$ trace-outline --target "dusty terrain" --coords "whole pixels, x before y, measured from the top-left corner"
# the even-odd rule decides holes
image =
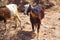
[[[54,6],[49,9],[46,9],[45,12],[45,16],[43,20],[42,21],[42,22],[39,35],[40,40],[60,40],[60,6],[58,5]],[[19,13],[21,20],[21,25],[23,28],[23,30],[20,30],[20,27],[17,27],[15,30],[14,27],[15,25],[13,20],[11,21],[10,19],[10,23],[9,21],[6,26],[7,26],[7,31],[4,30],[4,26],[2,22],[0,22],[0,40],[33,40],[31,39],[36,40],[35,37],[34,35],[33,37],[31,30],[32,32],[31,25],[30,21],[29,16],[22,14],[24,13]],[[18,22],[18,24],[19,24],[19,23]]]
[[[40,31],[39,35],[40,33],[39,38],[42,40],[60,40],[60,7],[59,6],[55,6],[51,8],[46,10],[45,12],[45,16],[43,20],[42,19],[41,29],[40,27]],[[31,31],[32,29],[31,28],[31,24],[29,18],[29,16],[25,15],[22,13],[19,14],[21,19],[22,24],[21,25],[23,28],[23,30],[20,30],[20,27],[17,27],[17,29],[14,29],[13,25],[14,27],[14,23],[12,22],[6,24],[8,25],[6,25],[9,29],[7,31],[7,32],[2,29],[3,28],[5,27],[1,25],[0,30],[0,40],[29,40],[34,39],[35,40],[34,36],[33,36]],[[10,27],[11,28],[9,28],[9,27]]]

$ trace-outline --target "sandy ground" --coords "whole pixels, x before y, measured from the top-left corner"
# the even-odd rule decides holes
[[[45,16],[43,20],[42,21],[41,27],[40,27],[39,40],[60,40],[60,7],[59,6],[55,6],[51,8],[46,10],[45,12]],[[0,25],[0,40],[36,40],[35,37],[32,32],[31,25],[30,21],[29,16],[25,15],[22,13],[18,14],[20,15],[21,21],[21,25],[23,28],[23,30],[20,30],[20,26],[15,29],[14,28],[15,25],[13,20],[12,23],[10,19],[10,23],[9,21],[6,26],[7,26],[7,31],[4,30],[4,25]],[[19,23],[18,22],[18,24],[19,24]]]

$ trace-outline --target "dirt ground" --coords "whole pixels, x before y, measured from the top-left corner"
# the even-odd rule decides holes
[[[23,14],[24,13],[19,13],[21,20],[21,27],[23,27],[23,30],[20,29],[20,26],[15,29],[14,30],[15,24],[13,20],[11,20],[9,21],[6,26],[7,26],[7,31],[4,30],[5,26],[4,28],[3,20],[1,23],[0,21],[0,40],[36,40],[34,35],[31,34],[33,34],[32,31],[31,25],[29,17],[29,14],[28,16]],[[49,9],[46,9],[45,12],[45,16],[43,20],[42,19],[42,23],[40,29],[39,36],[39,40],[60,40],[60,6],[58,5],[54,6]],[[19,23],[18,22],[18,24],[19,24]]]

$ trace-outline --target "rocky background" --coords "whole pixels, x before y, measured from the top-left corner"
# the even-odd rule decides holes
[[[1,6],[7,5],[6,4],[14,3],[18,5],[18,9],[20,13],[19,14],[21,19],[21,26],[23,28],[23,30],[20,29],[20,25],[16,29],[13,28],[15,27],[15,21],[14,20],[9,20],[9,21],[8,20],[6,25],[7,27],[6,28],[7,28],[7,31],[4,30],[5,28],[3,21],[0,22],[0,40],[36,40],[35,37],[32,33],[31,31],[33,30],[31,29],[31,23],[30,23],[29,16],[23,14],[23,12],[20,11],[24,11],[24,7],[20,5],[24,5],[25,3],[29,3],[27,1],[31,1],[31,0],[7,0],[5,5],[5,3],[3,3],[4,1],[1,2],[1,0],[0,1]],[[44,5],[46,9],[45,9],[45,16],[44,19],[42,20],[41,28],[40,28],[39,38],[40,38],[40,40],[60,40],[60,0],[49,0],[49,2],[47,2],[47,0],[44,1],[42,0],[44,2]],[[53,4],[53,6],[52,7],[50,7],[50,4]],[[19,24],[19,21],[18,24]],[[4,4],[4,5],[3,5]],[[49,7],[49,8],[48,7]]]

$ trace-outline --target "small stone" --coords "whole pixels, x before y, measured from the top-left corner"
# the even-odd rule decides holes
[[[60,18],[57,19],[60,20]]]

